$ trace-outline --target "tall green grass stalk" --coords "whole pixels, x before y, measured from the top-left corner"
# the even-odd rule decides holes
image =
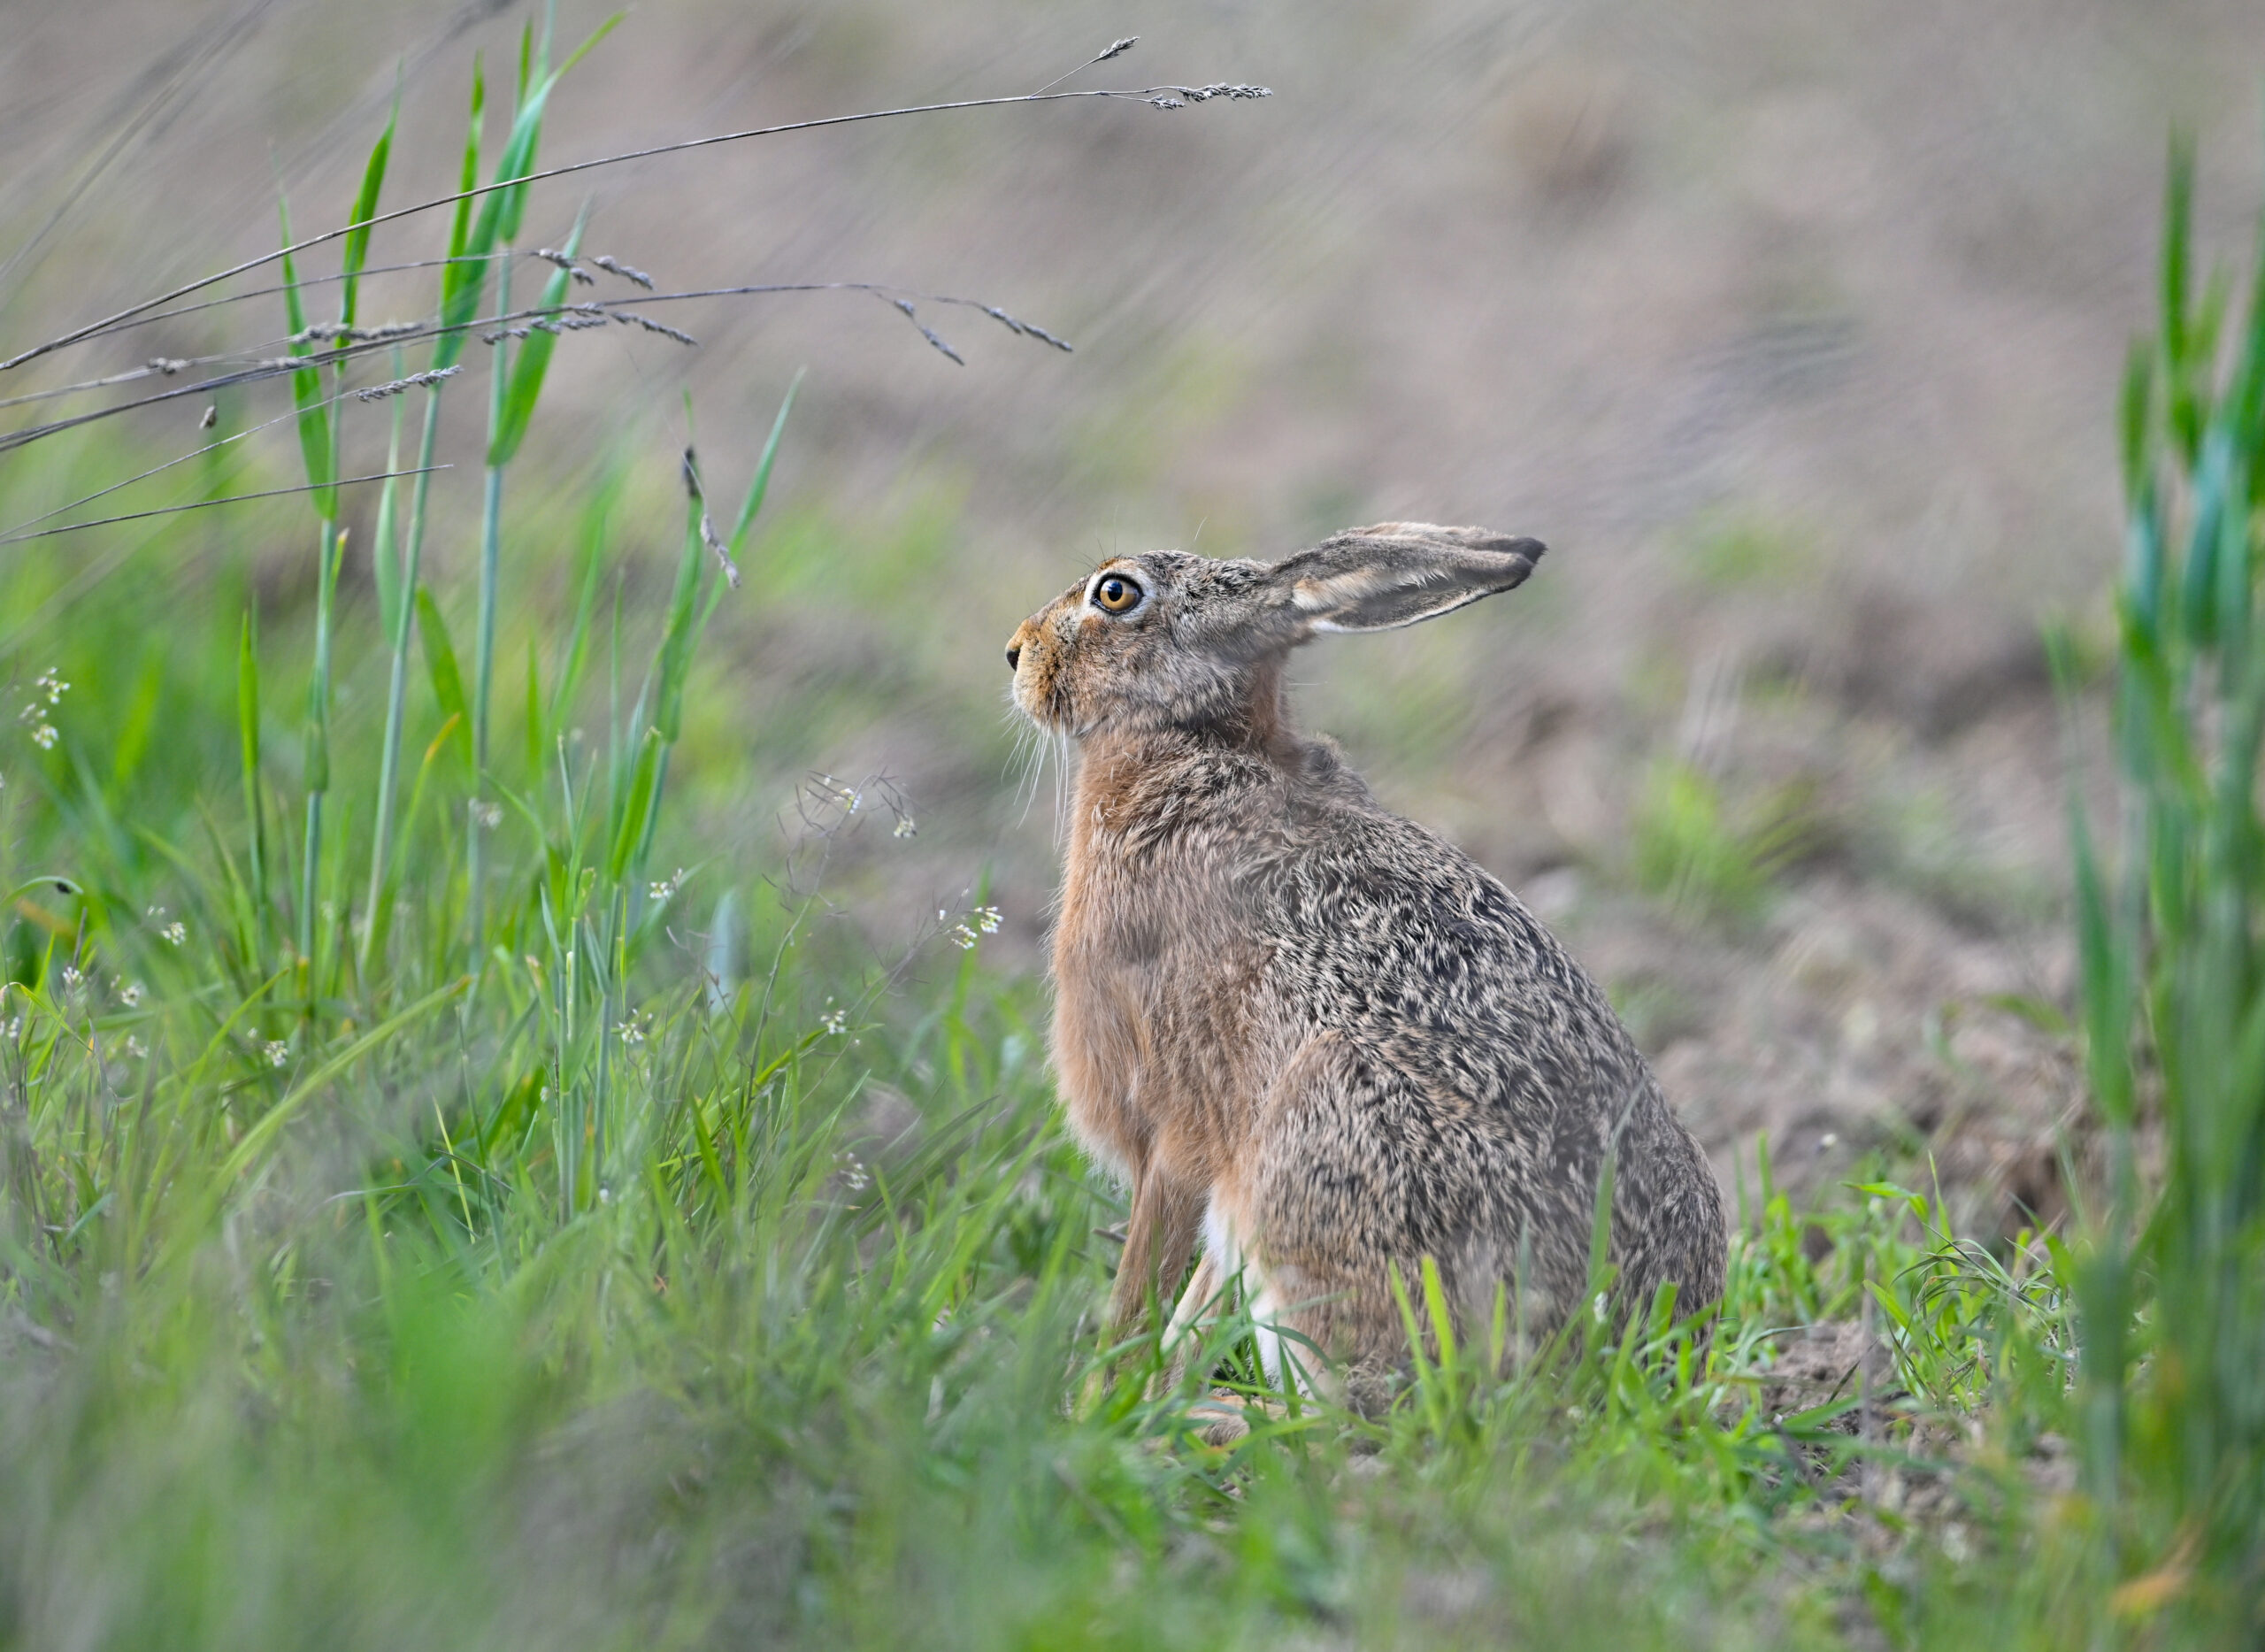
[[[500,577],[501,503],[505,465],[491,459],[484,473],[474,644],[475,653],[472,704],[472,777],[467,848],[470,935],[472,957],[477,960],[484,950],[486,858],[483,846],[489,828],[485,816],[488,765],[488,711],[492,680],[496,593]],[[490,449],[501,425],[506,391],[509,340],[497,338],[491,357]],[[499,312],[509,309],[511,271],[508,243],[495,275]]]
[[[401,544],[395,600],[386,612],[390,656],[386,718],[380,755],[379,788],[374,807],[370,888],[363,928],[363,974],[369,977],[372,958],[381,958],[390,917],[395,832],[394,802],[405,712],[409,655],[414,626],[431,478],[439,427],[441,387],[436,383],[427,390],[407,527]],[[452,218],[441,276],[441,312],[444,318],[475,309],[487,265],[486,249],[467,261],[472,223],[472,200],[458,199]],[[480,59],[474,58],[471,99],[459,181],[459,193],[475,186],[483,126],[485,84]],[[444,371],[458,364],[465,343],[461,327],[441,332],[435,342],[429,370]],[[471,305],[463,304],[458,295],[469,288]],[[390,548],[381,542],[377,552],[385,557]],[[388,500],[395,483],[386,483]]]
[[[2093,842],[2080,810],[2076,819],[2084,1015],[2093,1094],[2108,1153],[2108,1190],[2079,1272],[2090,1493],[2106,1507],[2126,1566],[2169,1564],[2197,1578],[2184,1607],[2200,1622],[2256,1624],[2265,1597],[2265,820],[2259,805],[2259,750],[2265,739],[2265,610],[2259,591],[2265,547],[2265,215],[2240,309],[2224,273],[2192,291],[2192,155],[2179,144],[2170,162],[2157,334],[2134,349],[2123,397],[2123,444],[2128,520],[2113,729],[2123,810],[2115,866]],[[2142,1188],[2139,1164],[2160,1151],[2160,1184]]]
[[[529,335],[514,374],[510,331],[505,327],[492,337],[490,419],[483,498],[471,716],[473,767],[467,849],[470,942],[476,969],[486,949],[486,841],[493,818],[486,796],[491,779],[489,735],[497,601],[501,580],[501,505],[504,476],[538,400],[554,334],[539,331]],[[523,32],[514,123],[495,171],[498,183],[521,178],[534,171],[546,102],[559,76],[549,69],[554,5],[547,7],[539,45],[531,26]],[[501,190],[485,198],[472,241],[475,252],[495,251],[497,313],[510,313],[512,256],[525,206],[525,185]],[[562,299],[568,273],[561,268],[552,285]],[[567,68],[612,25],[610,21],[568,61]]]
[[[307,496],[315,511],[317,596],[312,671],[310,677],[304,739],[305,825],[302,858],[302,887],[296,906],[298,955],[307,973],[304,988],[310,1003],[319,989],[314,965],[323,804],[330,782],[328,718],[331,696],[331,648],[339,538],[336,476],[336,431],[344,410],[328,405],[319,371],[311,365],[294,372],[292,381],[303,457],[311,489]],[[293,259],[286,257],[281,268],[292,356],[313,357],[314,351]],[[279,200],[283,244],[293,244],[288,203]]]

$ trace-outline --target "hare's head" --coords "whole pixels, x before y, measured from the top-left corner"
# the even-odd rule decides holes
[[[1021,624],[1006,649],[1017,706],[1042,725],[1082,737],[1104,729],[1148,730],[1210,726],[1248,715],[1260,694],[1271,695],[1283,655],[1317,633],[1380,631],[1432,618],[1522,583],[1545,549],[1540,542],[1478,528],[1394,523],[1350,530],[1276,563],[1209,559],[1171,550],[1113,558]]]

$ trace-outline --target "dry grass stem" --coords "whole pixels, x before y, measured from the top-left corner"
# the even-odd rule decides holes
[[[515,189],[605,166],[757,138],[925,114],[1072,100],[1136,102],[1172,108],[1217,97],[1240,99],[1270,96],[1269,88],[1224,83],[1199,88],[1096,88],[1015,94],[904,106],[777,124],[656,145],[547,168],[432,198],[328,230],[255,257],[36,344],[0,361],[0,373],[102,335],[206,288],[354,234],[505,189]]]
[[[89,528],[150,519],[221,505],[317,491],[319,488],[352,486],[395,478],[411,477],[454,468],[449,464],[390,471],[342,478],[323,484],[303,484],[199,501],[28,532],[0,535],[0,544],[10,544],[72,533]]]
[[[68,419],[0,435],[0,452],[117,412],[133,411],[181,394],[225,388],[315,365],[341,364],[374,349],[440,336],[451,330],[434,320],[387,323],[364,329],[320,323],[259,345],[197,357],[164,358],[127,372],[1,399],[0,408],[27,404],[180,373],[192,367],[244,362],[247,370],[200,381],[186,388],[129,401]],[[540,320],[545,331],[572,330],[598,323],[569,321],[565,315],[618,314],[610,307],[626,300],[593,300],[556,311],[537,307],[465,321],[456,330],[490,329],[485,342],[503,336],[521,337]],[[640,303],[825,291],[871,292],[895,302],[900,290],[871,282],[831,281],[749,284],[654,294]],[[910,299],[977,310],[1016,333],[1069,353],[1074,346],[1044,327],[1020,319],[995,305],[956,295],[913,293]],[[334,341],[330,351],[287,356],[257,353],[295,344]],[[627,278],[644,274],[624,265],[615,271]],[[614,268],[603,257],[592,262]],[[682,342],[690,336],[672,332]],[[659,323],[641,322],[658,331]]]
[[[193,449],[15,525],[0,534],[0,544],[21,536],[21,532],[194,459],[248,439],[274,426],[296,421],[301,412],[295,407]],[[311,405],[328,409],[361,392],[349,389],[338,391]],[[199,429],[211,430],[218,422],[218,406],[209,403],[199,420]]]
[[[1138,42],[1139,36],[1121,37],[1113,42],[1098,54],[1076,68],[1063,74],[1040,89],[1044,93],[1086,69],[1113,59],[1131,50]]]

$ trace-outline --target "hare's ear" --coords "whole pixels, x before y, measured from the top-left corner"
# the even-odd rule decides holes
[[[1294,612],[1313,630],[1355,633],[1393,628],[1438,617],[1485,596],[1512,588],[1524,581],[1545,550],[1541,542],[1481,528],[1392,522],[1345,532],[1276,565],[1272,572]]]

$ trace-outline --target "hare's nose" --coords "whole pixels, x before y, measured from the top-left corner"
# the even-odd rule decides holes
[[[1019,644],[1011,643],[1005,649],[1005,657],[1010,671],[1018,669],[1018,665],[1021,649]]]

